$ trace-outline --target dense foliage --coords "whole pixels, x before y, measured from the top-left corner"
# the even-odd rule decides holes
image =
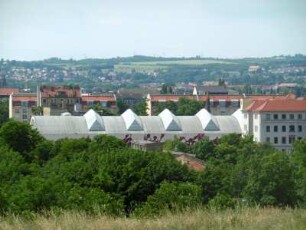
[[[190,146],[178,139],[166,142],[165,147],[169,150],[179,148],[196,155],[205,161],[205,170],[201,172],[193,171],[182,165],[169,152],[145,152],[132,149],[125,145],[123,141],[111,136],[103,135],[97,136],[93,139],[86,138],[51,141],[45,139],[28,124],[8,120],[0,129],[0,213],[5,214],[19,214],[26,215],[32,212],[39,212],[52,209],[77,210],[92,213],[103,213],[111,215],[158,215],[167,210],[175,212],[201,205],[206,205],[217,208],[232,207],[239,205],[305,206],[306,202],[306,157],[306,140],[296,141],[292,153],[288,153],[277,151],[268,145],[254,143],[251,136],[243,138],[234,134],[228,135],[214,141],[203,138]]]

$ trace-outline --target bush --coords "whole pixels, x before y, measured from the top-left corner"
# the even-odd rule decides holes
[[[198,186],[190,183],[176,182],[168,183],[170,182],[163,182],[160,187],[160,188],[156,190],[154,194],[149,196],[147,202],[142,206],[135,210],[135,215],[159,215],[167,211],[175,212],[182,211],[187,208],[193,208],[197,207],[201,205],[201,188]]]

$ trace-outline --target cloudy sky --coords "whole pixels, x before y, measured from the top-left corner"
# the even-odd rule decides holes
[[[228,58],[245,57],[258,57],[280,55],[292,55],[299,53],[306,54],[306,0],[0,0],[0,58],[20,60],[37,60],[53,57],[81,59],[86,58],[102,58],[138,55],[189,57],[199,55],[205,57],[224,57]]]

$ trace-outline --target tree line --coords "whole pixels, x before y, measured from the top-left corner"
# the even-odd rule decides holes
[[[294,143],[294,148],[290,154],[275,150],[271,145],[254,143],[251,136],[244,137],[234,134],[226,135],[219,139],[212,141],[205,137],[190,145],[178,139],[164,142],[164,152],[147,152],[131,149],[122,140],[106,135],[99,135],[94,138],[64,139],[53,141],[47,140],[28,124],[9,120],[0,127],[0,211],[2,215],[18,214],[27,216],[34,212],[42,212],[50,210],[80,210],[94,214],[122,215],[127,216],[133,215],[137,216],[160,215],[166,211],[176,212],[188,208],[203,206],[218,208],[233,208],[238,205],[255,206],[306,206],[306,140],[299,140]],[[190,169],[175,160],[170,150],[184,151],[195,154],[199,158],[205,161],[205,169],[202,173]]]

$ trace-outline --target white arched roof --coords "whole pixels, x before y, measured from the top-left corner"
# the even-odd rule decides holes
[[[173,138],[176,136],[183,136],[187,138],[193,137],[200,133],[211,138],[219,137],[224,134],[233,133],[241,133],[241,129],[237,118],[237,114],[233,115],[219,116],[212,116],[207,110],[203,109],[193,116],[176,116],[166,109],[157,116],[137,116],[133,111],[129,109],[120,116],[101,116],[92,110],[90,110],[82,116],[33,116],[31,120],[31,125],[38,129],[39,132],[48,139],[72,138],[87,137],[92,137],[99,134],[106,134],[113,135],[119,138],[123,138],[126,134],[131,134],[134,140],[142,140],[145,135],[157,136],[164,135],[164,140]]]

